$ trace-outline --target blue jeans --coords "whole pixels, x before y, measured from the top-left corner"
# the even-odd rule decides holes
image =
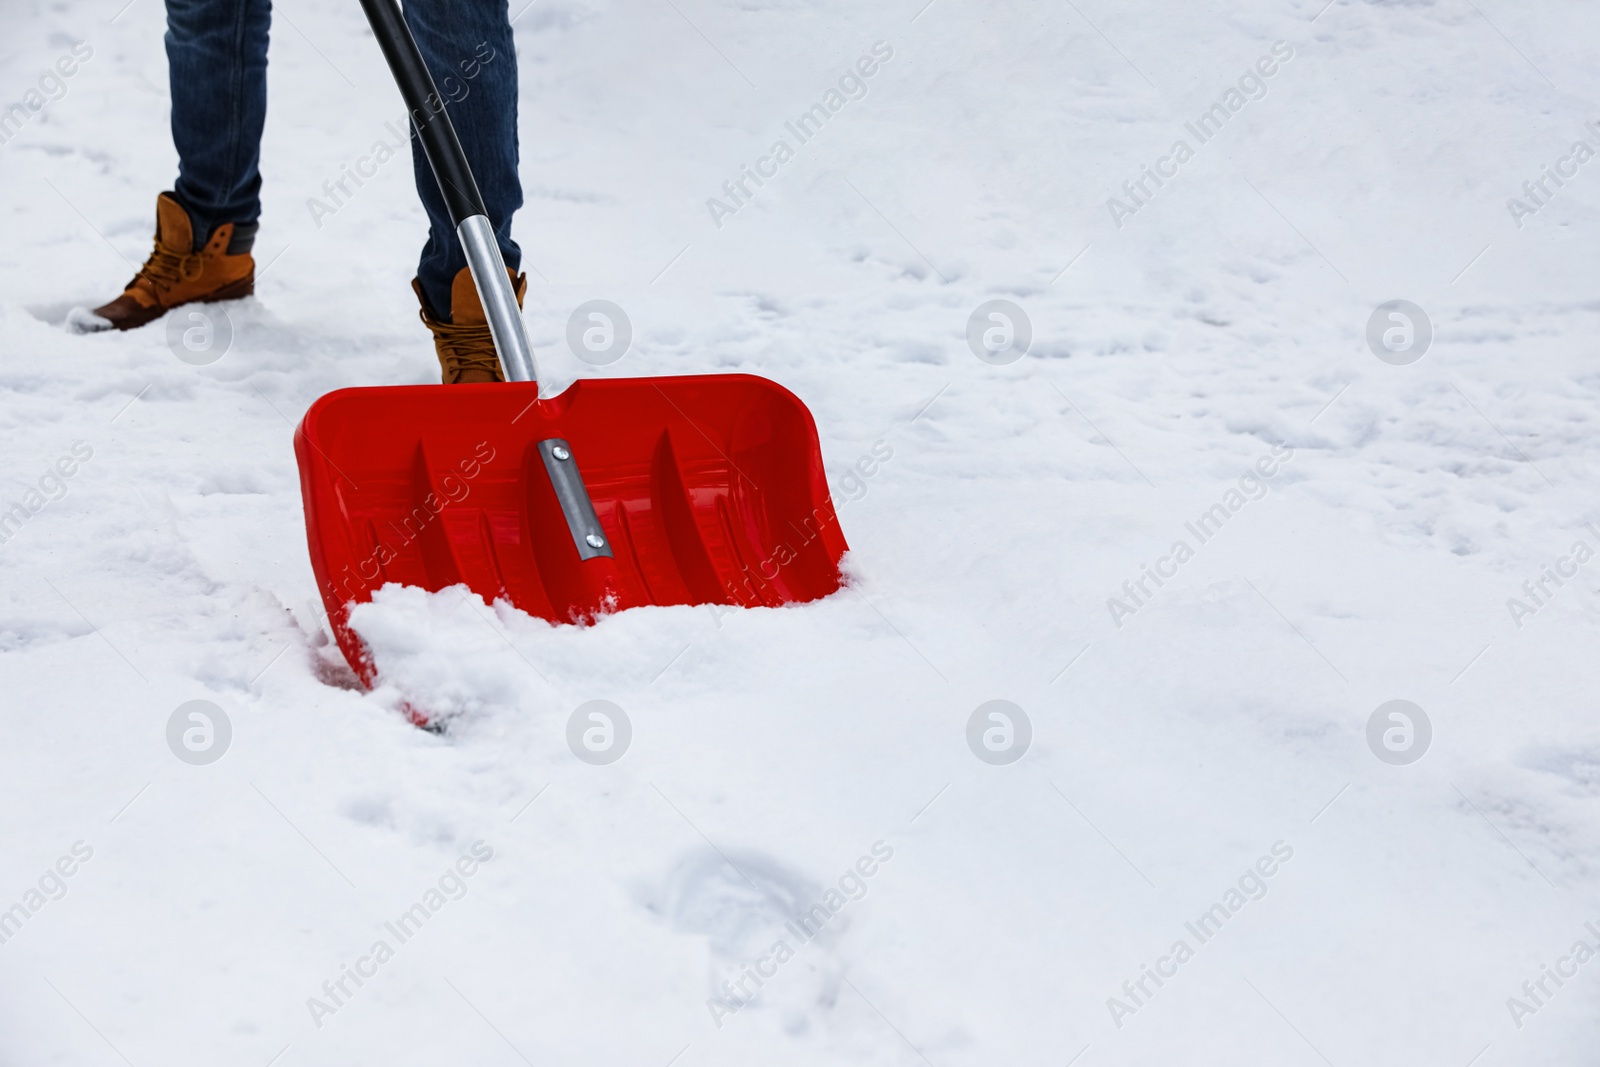
[[[192,219],[198,248],[217,225],[233,221],[240,230],[251,231],[260,216],[260,143],[266,109],[266,69],[271,0],[166,0],[168,30],[165,39],[170,71],[173,140],[179,156],[179,177],[173,191]],[[520,268],[520,250],[509,234],[513,214],[523,203],[518,170],[517,115],[517,71],[507,0],[409,0],[404,14],[442,97],[476,179],[508,267]],[[431,226],[418,266],[418,277],[429,304],[437,315],[449,316],[452,281],[466,264],[438,186],[412,131],[412,152],[416,185]],[[372,142],[367,138],[350,144],[352,157]],[[393,102],[397,115],[404,107],[396,93]],[[321,187],[307,192],[322,197]]]

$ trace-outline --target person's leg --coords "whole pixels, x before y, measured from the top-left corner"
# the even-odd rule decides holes
[[[517,70],[507,0],[411,0],[404,7],[404,15],[439,91],[482,195],[504,259],[513,273],[520,268],[520,250],[511,238],[511,219],[523,202],[518,170],[517,123]],[[450,321],[452,282],[467,265],[430,165],[413,136],[412,151],[417,188],[430,222],[430,234],[419,261],[418,280],[424,299],[442,321]]]
[[[179,159],[179,177],[173,192],[193,221],[195,248],[201,248],[217,225],[235,223],[234,250],[254,233],[260,211],[259,149],[266,109],[266,66],[271,9],[269,0],[167,0],[168,29],[165,40],[169,63],[172,105],[171,128]]]
[[[175,189],[157,196],[155,248],[119,297],[90,311],[74,308],[67,318],[72,329],[86,332],[134,329],[162,317],[169,309],[194,302],[238,299],[253,293],[254,263],[251,251],[259,220],[259,144],[265,117],[265,73],[271,0],[167,0],[172,136],[181,162]]]

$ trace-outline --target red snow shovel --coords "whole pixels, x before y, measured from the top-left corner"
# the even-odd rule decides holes
[[[643,605],[720,604],[771,606],[823,597],[840,587],[838,564],[847,547],[832,506],[812,415],[797,397],[771,380],[749,375],[709,375],[578,381],[558,395],[542,397],[531,347],[483,202],[447,114],[396,0],[360,0],[399,86],[451,214],[490,326],[506,383],[341,389],[321,397],[308,409],[295,435],[311,561],[338,645],[364,685],[374,685],[377,668],[349,621],[350,608],[390,581],[434,591],[457,585],[555,622],[585,623],[600,614]]]

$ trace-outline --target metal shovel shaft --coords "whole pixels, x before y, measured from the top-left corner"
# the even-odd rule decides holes
[[[359,0],[404,99],[411,122],[432,169],[460,241],[487,320],[504,377],[509,381],[537,382],[539,378],[534,354],[485,205],[444,104],[396,0]]]
[[[535,358],[492,226],[486,214],[477,214],[461,220],[456,229],[486,317],[504,376],[508,381],[535,382],[540,381]]]

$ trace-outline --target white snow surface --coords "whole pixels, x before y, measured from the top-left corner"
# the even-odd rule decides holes
[[[155,194],[174,179],[160,0],[8,1],[0,19],[0,107],[18,101],[79,40],[94,54],[0,151],[0,509],[17,504],[78,441],[93,454],[0,548],[0,908],[22,908],[0,950],[0,1062],[22,1064],[1073,1064],[1592,1065],[1600,1035],[1600,963],[1572,959],[1574,942],[1600,943],[1600,727],[1596,726],[1600,564],[1590,563],[1517,619],[1507,605],[1580,540],[1597,547],[1600,162],[1587,162],[1520,225],[1506,204],[1600,121],[1600,7],[1556,0],[1119,0],[625,0],[515,0],[529,331],[550,378],[752,371],[791,387],[814,411],[850,551],[848,587],[822,601],[773,610],[643,609],[562,627],[472,597],[391,587],[357,614],[384,683],[362,692],[325,636],[306,548],[291,430],[313,399],[337,387],[436,381],[437,367],[408,286],[425,227],[404,153],[319,226],[306,203],[372,147],[403,108],[357,5],[280,0],[272,43],[257,296],[226,306],[233,346],[208,367],[178,361],[161,322],[128,334],[72,335],[67,313],[111,297],[148,251]],[[717,225],[706,205],[878,41],[894,56],[743,208]],[[636,339],[620,364],[594,369],[566,348],[567,316],[594,297],[625,307]],[[1437,334],[1421,361],[1393,367],[1367,347],[1372,309],[1399,297],[1423,306]],[[635,735],[620,762],[590,767],[567,748],[567,717],[593,698],[624,707]],[[1024,358],[995,367],[968,350],[968,315],[996,297],[1024,307],[1035,335]],[[967,749],[967,717],[994,698],[1025,709],[1034,739],[1020,762],[992,767]],[[1424,759],[1393,767],[1368,750],[1367,718],[1392,698],[1421,705],[1434,731]],[[168,717],[197,698],[224,708],[234,735],[220,762],[191,767],[167,748]],[[1280,40],[1293,54],[1209,144],[1184,129]],[[1204,546],[1185,529],[1276,446],[1293,456]],[[813,941],[784,930],[878,844],[891,854]],[[1182,137],[1196,155],[1120,228],[1106,203]],[[478,843],[491,858],[403,944],[388,929]],[[1276,847],[1293,855],[1204,944],[1188,928]],[[1196,553],[1131,615],[1115,620],[1107,604],[1182,538]],[[797,951],[737,1014],[707,1006],[782,937]],[[845,473],[879,441],[893,456],[846,491]],[[1193,953],[1159,986],[1145,976],[1182,939]],[[406,701],[449,721],[437,735],[407,724]],[[75,846],[93,854],[59,882],[46,873]],[[314,1007],[360,960],[372,976]]]

